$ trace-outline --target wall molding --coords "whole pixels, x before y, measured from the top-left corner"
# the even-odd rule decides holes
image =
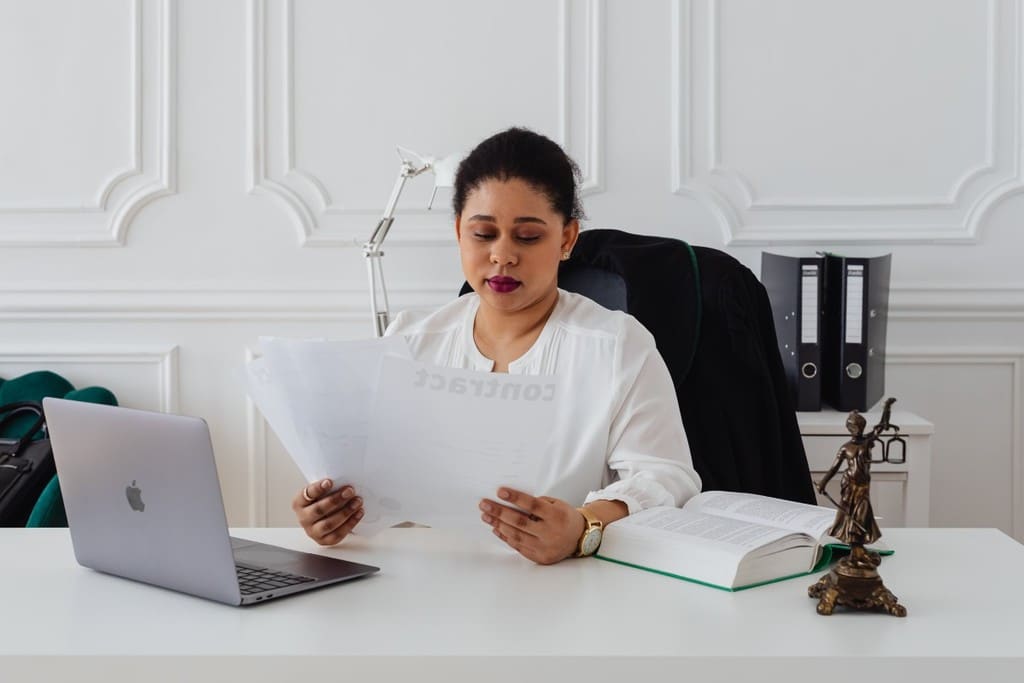
[[[179,408],[179,371],[177,346],[132,345],[25,345],[3,344],[0,348],[0,363],[23,363],[51,369],[53,364],[126,365],[154,366],[157,373],[159,402],[158,411],[176,414]]]
[[[1024,430],[1021,425],[1024,421],[1024,347],[995,347],[979,346],[939,348],[918,346],[889,348],[886,353],[886,363],[893,365],[985,365],[1008,366],[1011,374],[1012,394],[1010,413],[1012,423],[1011,442],[1011,472],[1007,474],[1012,478],[1011,491],[1011,533],[1016,538],[1021,538],[1024,533]]]
[[[131,89],[130,99],[132,103],[131,130],[131,160],[127,168],[117,169],[109,173],[90,201],[70,201],[62,203],[55,202],[43,204],[8,202],[0,205],[0,213],[30,214],[39,213],[85,213],[102,212],[107,209],[110,196],[116,186],[121,182],[143,173],[141,161],[142,152],[141,125],[142,107],[142,79],[140,67],[142,59],[142,43],[141,0],[132,0],[130,7],[130,36],[131,50],[129,62]]]
[[[366,240],[384,206],[385,188],[381,190],[381,204],[368,207],[344,207],[335,202],[324,183],[311,173],[295,166],[293,31],[294,2],[287,0],[281,6],[281,16],[269,20],[267,0],[249,0],[247,47],[247,129],[248,143],[246,183],[249,193],[266,192],[281,200],[294,217],[300,246],[359,246]],[[556,9],[559,32],[558,59],[558,142],[566,146],[570,140],[575,112],[571,95],[574,50],[570,36],[573,23],[579,21],[584,27],[583,63],[582,144],[580,164],[583,175],[580,192],[591,195],[604,190],[603,152],[604,132],[603,110],[605,37],[603,0],[557,0]],[[451,243],[451,226],[447,212],[422,209],[400,209],[395,215],[411,216],[422,225],[410,230],[396,231],[388,241],[417,247]],[[270,128],[268,110],[275,100],[282,111],[280,128]],[[279,51],[269,48],[268,31],[278,31]],[[282,157],[281,168],[271,168],[268,157]],[[271,71],[281,74],[276,80],[269,75]]]
[[[985,159],[962,172],[945,195],[938,197],[921,196],[842,198],[759,197],[754,185],[739,169],[727,167],[722,162],[719,95],[720,69],[720,0],[672,0],[672,81],[671,85],[672,145],[671,187],[674,193],[697,199],[710,210],[718,222],[726,245],[896,243],[977,243],[983,222],[994,206],[1024,190],[1022,163],[1021,63],[1022,15],[1019,0],[1005,5],[992,0],[986,1],[987,53],[985,92]],[[706,92],[698,92],[693,84],[703,82],[694,72],[698,65],[707,82]],[[695,35],[702,30],[707,50],[697,54]],[[1010,160],[1000,165],[997,156],[1002,148],[1009,149]],[[1013,105],[1000,110],[1002,96]],[[1011,14],[1004,22],[999,15]],[[695,107],[701,105],[700,117]]]
[[[50,321],[120,321],[202,320],[215,321],[273,320],[303,321],[308,320],[364,321],[369,315],[369,299],[363,287],[342,288],[316,285],[297,287],[286,286],[218,287],[211,283],[195,283],[189,286],[138,285],[133,287],[115,284],[85,286],[19,283],[0,292],[0,320],[12,322]],[[939,284],[907,283],[892,285],[890,304],[890,321],[1024,322],[1024,282],[1005,285],[976,285],[954,288]],[[450,301],[457,291],[457,285],[439,281],[419,286],[407,283],[388,287],[393,312],[408,308],[433,308]]]
[[[135,216],[147,203],[176,192],[176,79],[177,3],[172,0],[132,1],[131,10],[132,49],[130,59],[132,115],[131,136],[132,161],[129,167],[110,172],[91,202],[25,206],[10,204],[0,207],[0,245],[13,247],[124,246],[128,229]],[[150,78],[154,83],[151,89],[142,87]],[[155,45],[152,50],[143,50],[143,43]]]
[[[245,401],[246,429],[246,448],[248,467],[248,522],[247,527],[265,527],[269,525],[269,510],[267,502],[269,497],[269,485],[267,472],[269,456],[267,444],[267,432],[269,425],[247,391]],[[254,349],[247,347],[245,351],[245,366],[259,355]]]
[[[370,321],[369,298],[364,288],[293,287],[263,287],[228,289],[198,286],[183,288],[141,287],[46,287],[32,288],[21,286],[0,292],[0,320],[25,322],[38,321],[155,321],[176,320],[233,321],[258,320],[317,321]],[[406,308],[434,308],[453,299],[459,286],[442,283],[434,285],[388,287],[393,313]]]
[[[738,169],[726,167],[722,162],[718,127],[720,104],[719,87],[721,80],[719,69],[721,37],[720,8],[722,0],[710,0],[711,4],[708,38],[711,43],[709,51],[711,89],[709,121],[712,127],[710,158],[710,173],[732,179],[745,197],[744,209],[789,210],[849,210],[902,208],[906,209],[953,208],[957,206],[968,183],[986,172],[996,169],[996,71],[998,56],[997,48],[999,40],[995,0],[987,0],[987,45],[985,116],[985,157],[983,162],[967,169],[955,180],[950,191],[939,197],[910,196],[894,198],[865,197],[857,199],[843,198],[821,199],[810,201],[797,197],[769,198],[758,197],[753,185]]]
[[[915,284],[907,283],[891,287],[889,312],[890,320],[986,322],[1009,321],[1024,321],[1024,284],[1002,286],[976,285],[955,288],[939,284],[919,283]]]

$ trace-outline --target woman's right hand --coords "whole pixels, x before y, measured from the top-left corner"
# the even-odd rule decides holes
[[[332,483],[328,478],[317,482],[311,483],[298,492],[292,503],[292,508],[300,524],[308,536],[321,545],[327,546],[337,544],[350,533],[363,516],[362,499],[356,495],[353,487],[347,485],[333,493],[329,493]]]

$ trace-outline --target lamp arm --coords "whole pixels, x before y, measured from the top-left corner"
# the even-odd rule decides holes
[[[371,311],[374,335],[378,338],[382,337],[389,323],[389,305],[382,266],[382,260],[383,252],[378,250],[373,253],[366,252]]]
[[[369,239],[363,246],[363,251],[367,261],[367,270],[369,283],[371,313],[376,337],[382,337],[389,323],[389,305],[382,266],[382,258],[384,254],[381,248],[394,221],[394,213],[401,193],[407,180],[431,169],[430,161],[418,165],[411,160],[403,156],[399,153],[402,162],[399,173],[381,218]]]
[[[418,167],[407,161],[403,161],[383,214],[368,241],[363,246],[364,255],[367,260],[371,313],[376,337],[382,337],[389,323],[389,305],[382,266],[382,258],[384,254],[381,248],[394,221],[394,213],[399,198],[407,180],[427,170],[428,165]]]

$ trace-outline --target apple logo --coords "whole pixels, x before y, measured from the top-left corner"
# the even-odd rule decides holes
[[[145,504],[142,500],[141,495],[141,489],[135,486],[137,481],[133,480],[130,486],[126,487],[125,492],[129,505],[133,510],[141,512],[145,510]]]

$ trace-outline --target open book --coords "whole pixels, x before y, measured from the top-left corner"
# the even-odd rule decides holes
[[[731,591],[811,573],[825,567],[831,560],[834,549],[849,549],[826,534],[836,515],[833,509],[751,494],[717,491],[709,491],[694,497],[681,508],[667,507],[650,508],[617,521],[606,527],[597,557],[607,560]],[[884,555],[893,553],[876,546],[871,549]]]

